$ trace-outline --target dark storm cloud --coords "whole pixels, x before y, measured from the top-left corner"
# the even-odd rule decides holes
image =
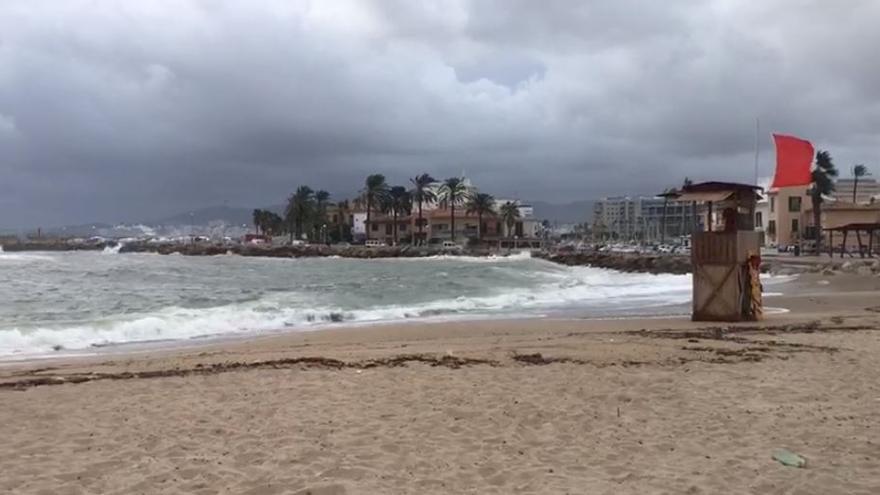
[[[871,1],[593,1],[275,1],[245,2],[187,1],[120,2],[7,0],[0,4],[0,228],[97,220],[136,220],[223,202],[252,206],[278,203],[298,184],[306,183],[342,195],[354,193],[367,173],[381,172],[397,183],[425,170],[442,177],[464,172],[491,193],[561,201],[596,197],[605,194],[650,192],[678,183],[683,177],[751,180],[756,116],[762,121],[763,176],[771,172],[770,130],[799,134],[832,151],[842,169],[857,161],[880,167],[880,65],[871,62],[880,43],[880,3]]]

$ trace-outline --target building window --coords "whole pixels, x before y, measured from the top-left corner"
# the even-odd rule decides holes
[[[756,212],[755,222],[756,226],[764,227],[763,226],[763,217],[762,212]]]
[[[379,225],[376,223],[372,223],[371,226],[371,230],[374,231],[378,231],[379,229]]]
[[[799,219],[795,219],[797,218],[791,220],[791,228],[792,236],[798,236],[799,234]]]
[[[393,232],[393,228],[392,224],[386,224],[385,227],[385,231],[386,235],[391,235]]]
[[[797,196],[793,196],[788,198],[788,212],[801,212],[801,197]]]
[[[770,197],[770,208],[769,208],[771,213],[775,212],[775,197]]]
[[[769,220],[767,230],[770,235],[775,235],[776,233],[776,221],[774,220]]]

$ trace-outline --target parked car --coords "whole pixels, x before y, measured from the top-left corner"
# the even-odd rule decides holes
[[[441,245],[441,248],[445,250],[462,250],[462,246],[452,241],[443,241]]]
[[[370,239],[365,241],[365,246],[370,248],[377,247],[384,247],[385,245],[384,241],[374,239]]]

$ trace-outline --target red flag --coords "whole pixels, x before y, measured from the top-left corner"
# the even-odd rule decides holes
[[[811,173],[814,151],[812,144],[808,141],[793,136],[773,134],[776,147],[777,159],[775,175],[771,188],[809,185],[812,181]]]

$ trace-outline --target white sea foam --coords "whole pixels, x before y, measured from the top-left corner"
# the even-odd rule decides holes
[[[559,276],[557,281],[534,288],[506,290],[480,297],[461,297],[410,304],[390,304],[356,309],[317,305],[306,307],[307,297],[292,293],[275,294],[248,303],[197,309],[171,307],[152,313],[55,328],[48,327],[24,329],[16,328],[0,330],[0,357],[49,352],[53,349],[73,350],[108,344],[188,339],[209,335],[256,333],[286,329],[305,330],[339,322],[362,323],[390,322],[411,319],[496,315],[502,316],[511,311],[519,312],[549,308],[614,306],[620,308],[654,306],[683,303],[690,299],[689,284],[686,276],[621,274],[608,271],[576,268],[574,277]]]
[[[120,242],[112,246],[109,245],[105,246],[102,252],[104,254],[119,254],[124,244]]]
[[[30,253],[8,252],[4,252],[0,251],[0,263],[7,262],[27,263],[38,262],[51,262],[56,260],[53,257],[44,255]]]
[[[386,267],[368,262],[332,264],[306,259],[280,265],[270,260],[230,257],[215,261],[172,257],[104,256],[99,253],[62,254],[55,258],[27,253],[0,253],[0,260],[20,260],[6,269],[28,283],[9,290],[8,299],[19,298],[22,310],[10,305],[5,317],[0,306],[0,357],[10,358],[41,354],[53,355],[109,344],[190,339],[213,335],[239,335],[288,330],[303,331],[334,324],[360,324],[431,318],[507,317],[515,313],[537,315],[561,311],[581,311],[589,315],[626,315],[691,301],[691,275],[658,275],[618,272],[587,267],[568,267],[533,259],[526,253],[492,260],[456,256],[436,257],[423,265],[403,264]],[[44,270],[44,265],[26,264],[44,258],[59,261]],[[763,281],[773,285],[790,279],[770,276]],[[73,276],[78,285],[74,291],[64,283]],[[32,290],[32,280],[44,280],[43,284]]]
[[[444,261],[468,263],[491,264],[495,264],[501,262],[519,262],[526,260],[533,259],[530,251],[524,250],[519,252],[503,255],[475,256],[470,256],[450,254],[443,254],[428,256],[414,257],[372,258],[372,260],[391,262],[413,262],[436,261]]]

